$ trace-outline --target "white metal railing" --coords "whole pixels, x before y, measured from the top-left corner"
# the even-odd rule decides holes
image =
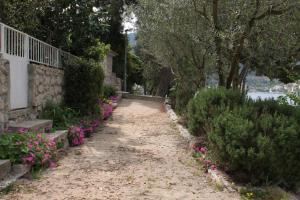
[[[0,22],[0,53],[15,56],[26,58],[31,62],[37,63],[54,67],[62,68],[63,63],[67,63],[79,58],[69,53],[52,46],[44,42],[15,29],[4,24]]]

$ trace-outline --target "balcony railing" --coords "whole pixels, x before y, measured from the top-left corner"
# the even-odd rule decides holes
[[[79,58],[65,51],[61,50],[33,37],[6,25],[0,22],[0,53],[9,55],[13,56],[22,57],[27,59],[31,62],[37,63],[53,67],[62,68],[63,63],[71,62]]]

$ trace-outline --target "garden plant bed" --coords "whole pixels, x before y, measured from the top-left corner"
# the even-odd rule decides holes
[[[223,188],[229,191],[230,192],[240,192],[246,188],[247,186],[235,183],[235,181],[231,178],[229,174],[225,174],[227,173],[216,168],[214,169],[207,169],[207,173],[209,177],[218,187]],[[193,152],[196,150],[194,149],[196,144],[203,144],[203,139],[202,141],[201,137],[197,137],[193,136],[185,126],[180,123],[180,119],[168,103],[167,99],[164,105],[165,109],[168,114],[169,118],[176,124],[176,128],[177,128],[181,136],[186,139],[189,143],[190,150]],[[295,200],[300,199],[299,191],[297,194],[293,194],[289,192],[287,192],[282,189],[278,187],[260,187],[256,188],[254,187],[248,190],[255,190],[259,191],[263,190],[268,191],[272,194],[272,193],[280,195],[285,195],[286,193],[288,199],[293,200]],[[251,196],[245,200],[252,199],[252,197]],[[248,192],[249,195],[252,195],[254,193]]]

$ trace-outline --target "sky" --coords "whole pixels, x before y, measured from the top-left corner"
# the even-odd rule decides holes
[[[130,29],[129,33],[136,32],[136,25],[137,19],[134,13],[132,13],[128,16],[124,17],[123,26],[124,24],[124,30],[126,30]]]

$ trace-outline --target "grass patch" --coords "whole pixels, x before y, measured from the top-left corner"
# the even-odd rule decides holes
[[[224,191],[224,185],[222,183],[216,182],[215,184],[215,188],[216,190],[222,192],[220,191]]]
[[[245,187],[240,190],[241,200],[288,200],[290,199],[290,195],[281,189],[276,187],[254,188],[256,187]]]

